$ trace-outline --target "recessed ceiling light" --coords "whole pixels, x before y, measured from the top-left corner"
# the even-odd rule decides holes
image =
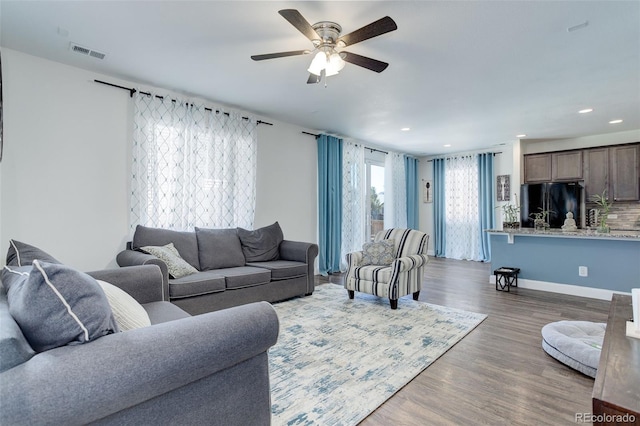
[[[618,124],[623,122],[623,120],[621,119],[616,119],[608,122],[610,123],[608,124]]]
[[[451,144],[446,144],[444,145],[442,146],[444,147],[451,147]]]
[[[520,134],[515,136],[518,138],[523,138],[527,136],[526,134]]]
[[[402,131],[410,131],[410,128],[409,127],[405,127],[400,129]]]
[[[579,114],[589,113],[593,111],[593,109],[591,108],[585,108],[587,109],[583,109],[577,112],[581,113]]]

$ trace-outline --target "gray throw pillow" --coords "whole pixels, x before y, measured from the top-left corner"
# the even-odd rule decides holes
[[[0,373],[27,361],[36,354],[27,341],[18,325],[10,314],[5,290],[0,284]]]
[[[198,243],[199,257],[201,270],[213,270],[217,269],[244,266],[245,260],[237,233],[236,229],[209,229],[196,227],[195,230]]]
[[[275,222],[274,224],[251,231],[241,228],[237,229],[238,234],[242,247],[243,252],[247,262],[254,262],[279,260],[279,248],[280,244],[283,240],[283,233],[278,222]]]
[[[394,251],[394,241],[389,239],[376,242],[365,243],[363,246],[363,258],[361,264],[362,266],[369,265],[388,266],[395,260]]]
[[[33,349],[38,353],[61,346],[86,343],[119,330],[104,292],[95,279],[86,274],[64,265],[49,263],[34,259],[31,271],[26,272],[6,267],[2,273],[2,281],[8,280],[12,281],[7,293],[9,311]]]
[[[162,246],[148,246],[140,247],[140,250],[157,257],[167,265],[169,275],[173,278],[181,278],[198,272],[199,271],[183,259],[178,251],[172,243]]]
[[[172,242],[174,246],[179,252],[181,257],[195,268],[200,270],[198,248],[195,232],[181,231],[159,228],[148,227],[137,225],[132,242],[132,249],[139,249],[145,246],[165,246]]]
[[[44,251],[34,246],[11,239],[9,242],[9,248],[6,259],[6,264],[12,266],[24,266],[31,265],[35,259],[50,263],[60,264],[60,262]]]

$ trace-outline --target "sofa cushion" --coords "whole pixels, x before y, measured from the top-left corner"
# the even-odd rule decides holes
[[[150,319],[145,309],[131,296],[123,290],[107,282],[100,280],[96,280],[106,294],[108,301],[120,331],[126,331],[138,328],[146,327],[151,325]]]
[[[167,267],[169,275],[173,278],[178,278],[197,273],[197,269],[183,259],[172,242],[163,246],[146,246],[140,247],[140,250],[157,257],[165,263]]]
[[[219,269],[217,272],[225,277],[226,289],[234,289],[254,286],[269,283],[271,279],[271,272],[267,269],[246,266],[241,267]]]
[[[35,353],[27,341],[18,325],[10,314],[5,290],[0,284],[0,373],[28,361]]]
[[[174,299],[194,296],[218,292],[225,290],[225,277],[216,271],[204,271],[178,279],[173,279],[169,280],[169,290],[170,298]]]
[[[164,301],[157,301],[144,304],[143,307],[147,313],[152,325],[170,321],[177,320],[190,317],[190,315],[182,309],[172,303]]]
[[[31,271],[27,273],[6,267],[1,274],[3,283],[7,275],[19,278],[19,282],[13,282],[7,292],[10,313],[20,327],[30,345],[37,353],[64,345],[85,343],[119,330],[105,294],[95,279],[86,274],[63,265],[34,260]]]
[[[247,266],[259,267],[271,270],[271,279],[272,281],[296,278],[306,276],[308,272],[308,267],[306,263],[293,261],[279,260],[263,262],[252,262],[247,264]]]
[[[199,253],[200,271],[241,266],[245,266],[245,260],[236,229],[209,229],[195,227],[195,233],[197,238]]]
[[[274,224],[251,231],[241,228],[237,228],[237,232],[239,237],[246,262],[254,262],[279,260],[279,248],[280,244],[283,240],[283,234],[278,222],[275,222]]]
[[[13,266],[24,266],[31,265],[33,260],[39,260],[50,263],[60,263],[60,262],[44,251],[34,246],[11,239],[9,242],[9,248],[6,259],[6,265]]]
[[[183,259],[197,269],[200,269],[196,236],[194,232],[178,231],[159,228],[155,228],[138,225],[133,236],[132,249],[138,249],[144,246],[164,246],[172,242]]]

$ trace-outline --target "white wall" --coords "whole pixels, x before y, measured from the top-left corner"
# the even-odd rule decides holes
[[[83,270],[92,270],[116,266],[115,257],[130,237],[128,226],[131,116],[131,99],[126,91],[94,83],[95,78],[131,87],[135,84],[27,55],[3,47],[4,131],[4,155],[0,167],[0,263],[4,263],[4,254],[11,238],[38,246],[63,262]],[[316,156],[314,139],[301,133],[303,129],[261,117],[264,121],[273,122],[274,126],[259,125],[256,218],[256,227],[279,221],[287,239],[316,242]]]
[[[582,137],[552,140],[535,141],[522,140],[523,154],[527,154],[585,148],[619,144],[632,143],[640,141],[640,130],[632,130],[630,131],[619,132],[599,135],[594,135]]]

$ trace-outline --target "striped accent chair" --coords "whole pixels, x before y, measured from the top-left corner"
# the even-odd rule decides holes
[[[395,257],[389,265],[377,265],[373,264],[363,265],[364,252],[362,251],[348,253],[346,257],[348,267],[344,281],[344,285],[348,292],[349,298],[353,299],[356,291],[371,294],[380,297],[388,298],[392,309],[397,309],[398,299],[412,293],[414,300],[418,300],[425,265],[428,261],[427,253],[429,235],[420,231],[411,229],[392,228],[378,232],[375,236],[374,242],[379,242],[385,240],[393,240]]]

